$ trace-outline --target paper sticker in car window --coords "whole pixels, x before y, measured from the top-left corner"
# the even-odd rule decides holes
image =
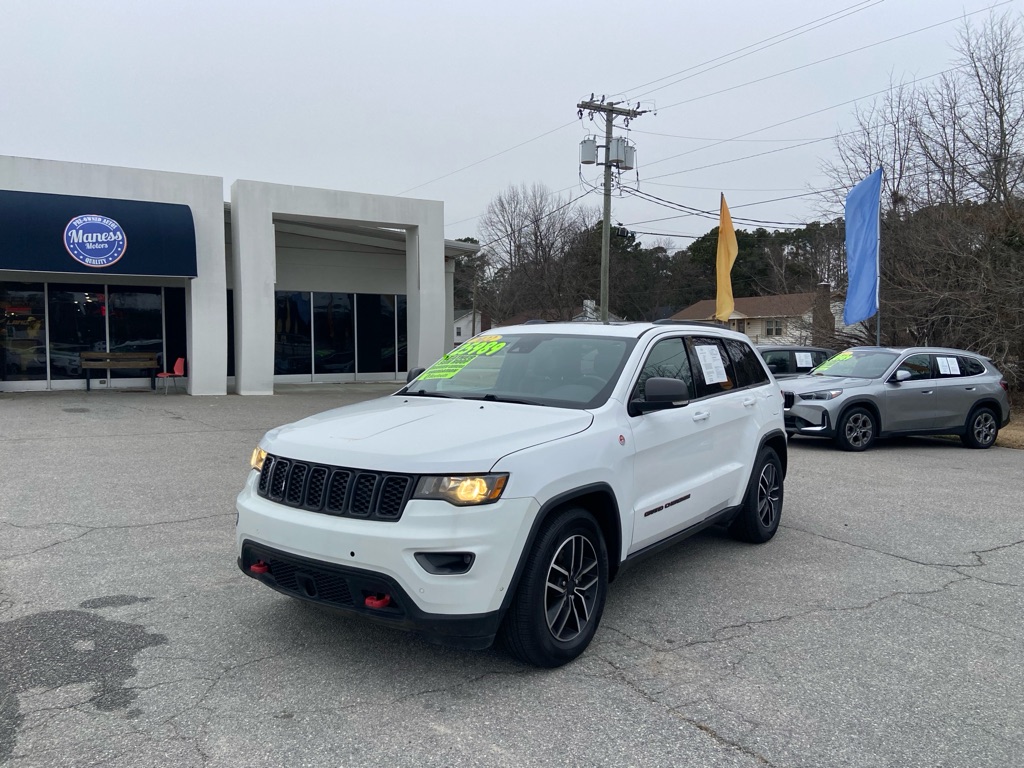
[[[695,349],[702,369],[705,381],[708,385],[728,381],[728,377],[726,373],[718,347],[713,345],[695,345]]]

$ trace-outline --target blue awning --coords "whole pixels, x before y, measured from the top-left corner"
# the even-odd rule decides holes
[[[191,210],[188,205],[0,190],[0,270],[115,275],[197,277],[195,228]]]

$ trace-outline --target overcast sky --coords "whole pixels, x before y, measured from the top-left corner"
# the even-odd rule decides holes
[[[926,78],[949,67],[961,17],[992,6],[1000,0],[647,0],[640,2],[532,0],[305,2],[241,2],[0,0],[0,154],[222,176],[227,200],[232,181],[239,178],[444,201],[447,238],[477,235],[478,218],[493,197],[511,184],[542,184],[565,199],[581,195],[578,143],[604,125],[576,119],[576,103],[594,92],[657,110],[632,122],[630,136],[637,146],[639,188],[651,195],[715,211],[722,190],[736,216],[801,223],[818,217],[813,197],[750,205],[827,186],[819,166],[832,152],[831,136],[851,126],[853,105],[826,109],[886,89],[892,80]],[[716,223],[691,216],[654,222],[674,212],[630,198],[614,199],[613,218],[639,231],[671,233],[680,248]],[[995,10],[1020,14],[1023,0],[1012,0]],[[599,183],[600,170],[588,165],[584,178]],[[752,55],[714,60],[744,48]],[[985,10],[970,17],[977,24],[989,15]],[[797,149],[784,147],[825,138]],[[624,177],[636,187],[637,172]]]

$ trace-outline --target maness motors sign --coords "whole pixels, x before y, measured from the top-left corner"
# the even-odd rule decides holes
[[[64,245],[71,257],[85,266],[95,268],[104,268],[116,263],[125,253],[127,246],[127,237],[119,224],[111,218],[98,215],[83,215],[72,219],[64,229]]]

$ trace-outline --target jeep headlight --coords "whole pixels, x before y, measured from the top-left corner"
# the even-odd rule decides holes
[[[456,506],[466,506],[492,503],[499,499],[507,483],[508,474],[425,476],[420,478],[412,498],[445,500]]]
[[[253,451],[251,455],[250,462],[252,469],[258,472],[262,470],[265,459],[267,455],[267,451],[258,446]]]
[[[841,395],[843,391],[842,389],[833,389],[831,390],[825,390],[801,394],[799,396],[801,400],[831,400]]]

